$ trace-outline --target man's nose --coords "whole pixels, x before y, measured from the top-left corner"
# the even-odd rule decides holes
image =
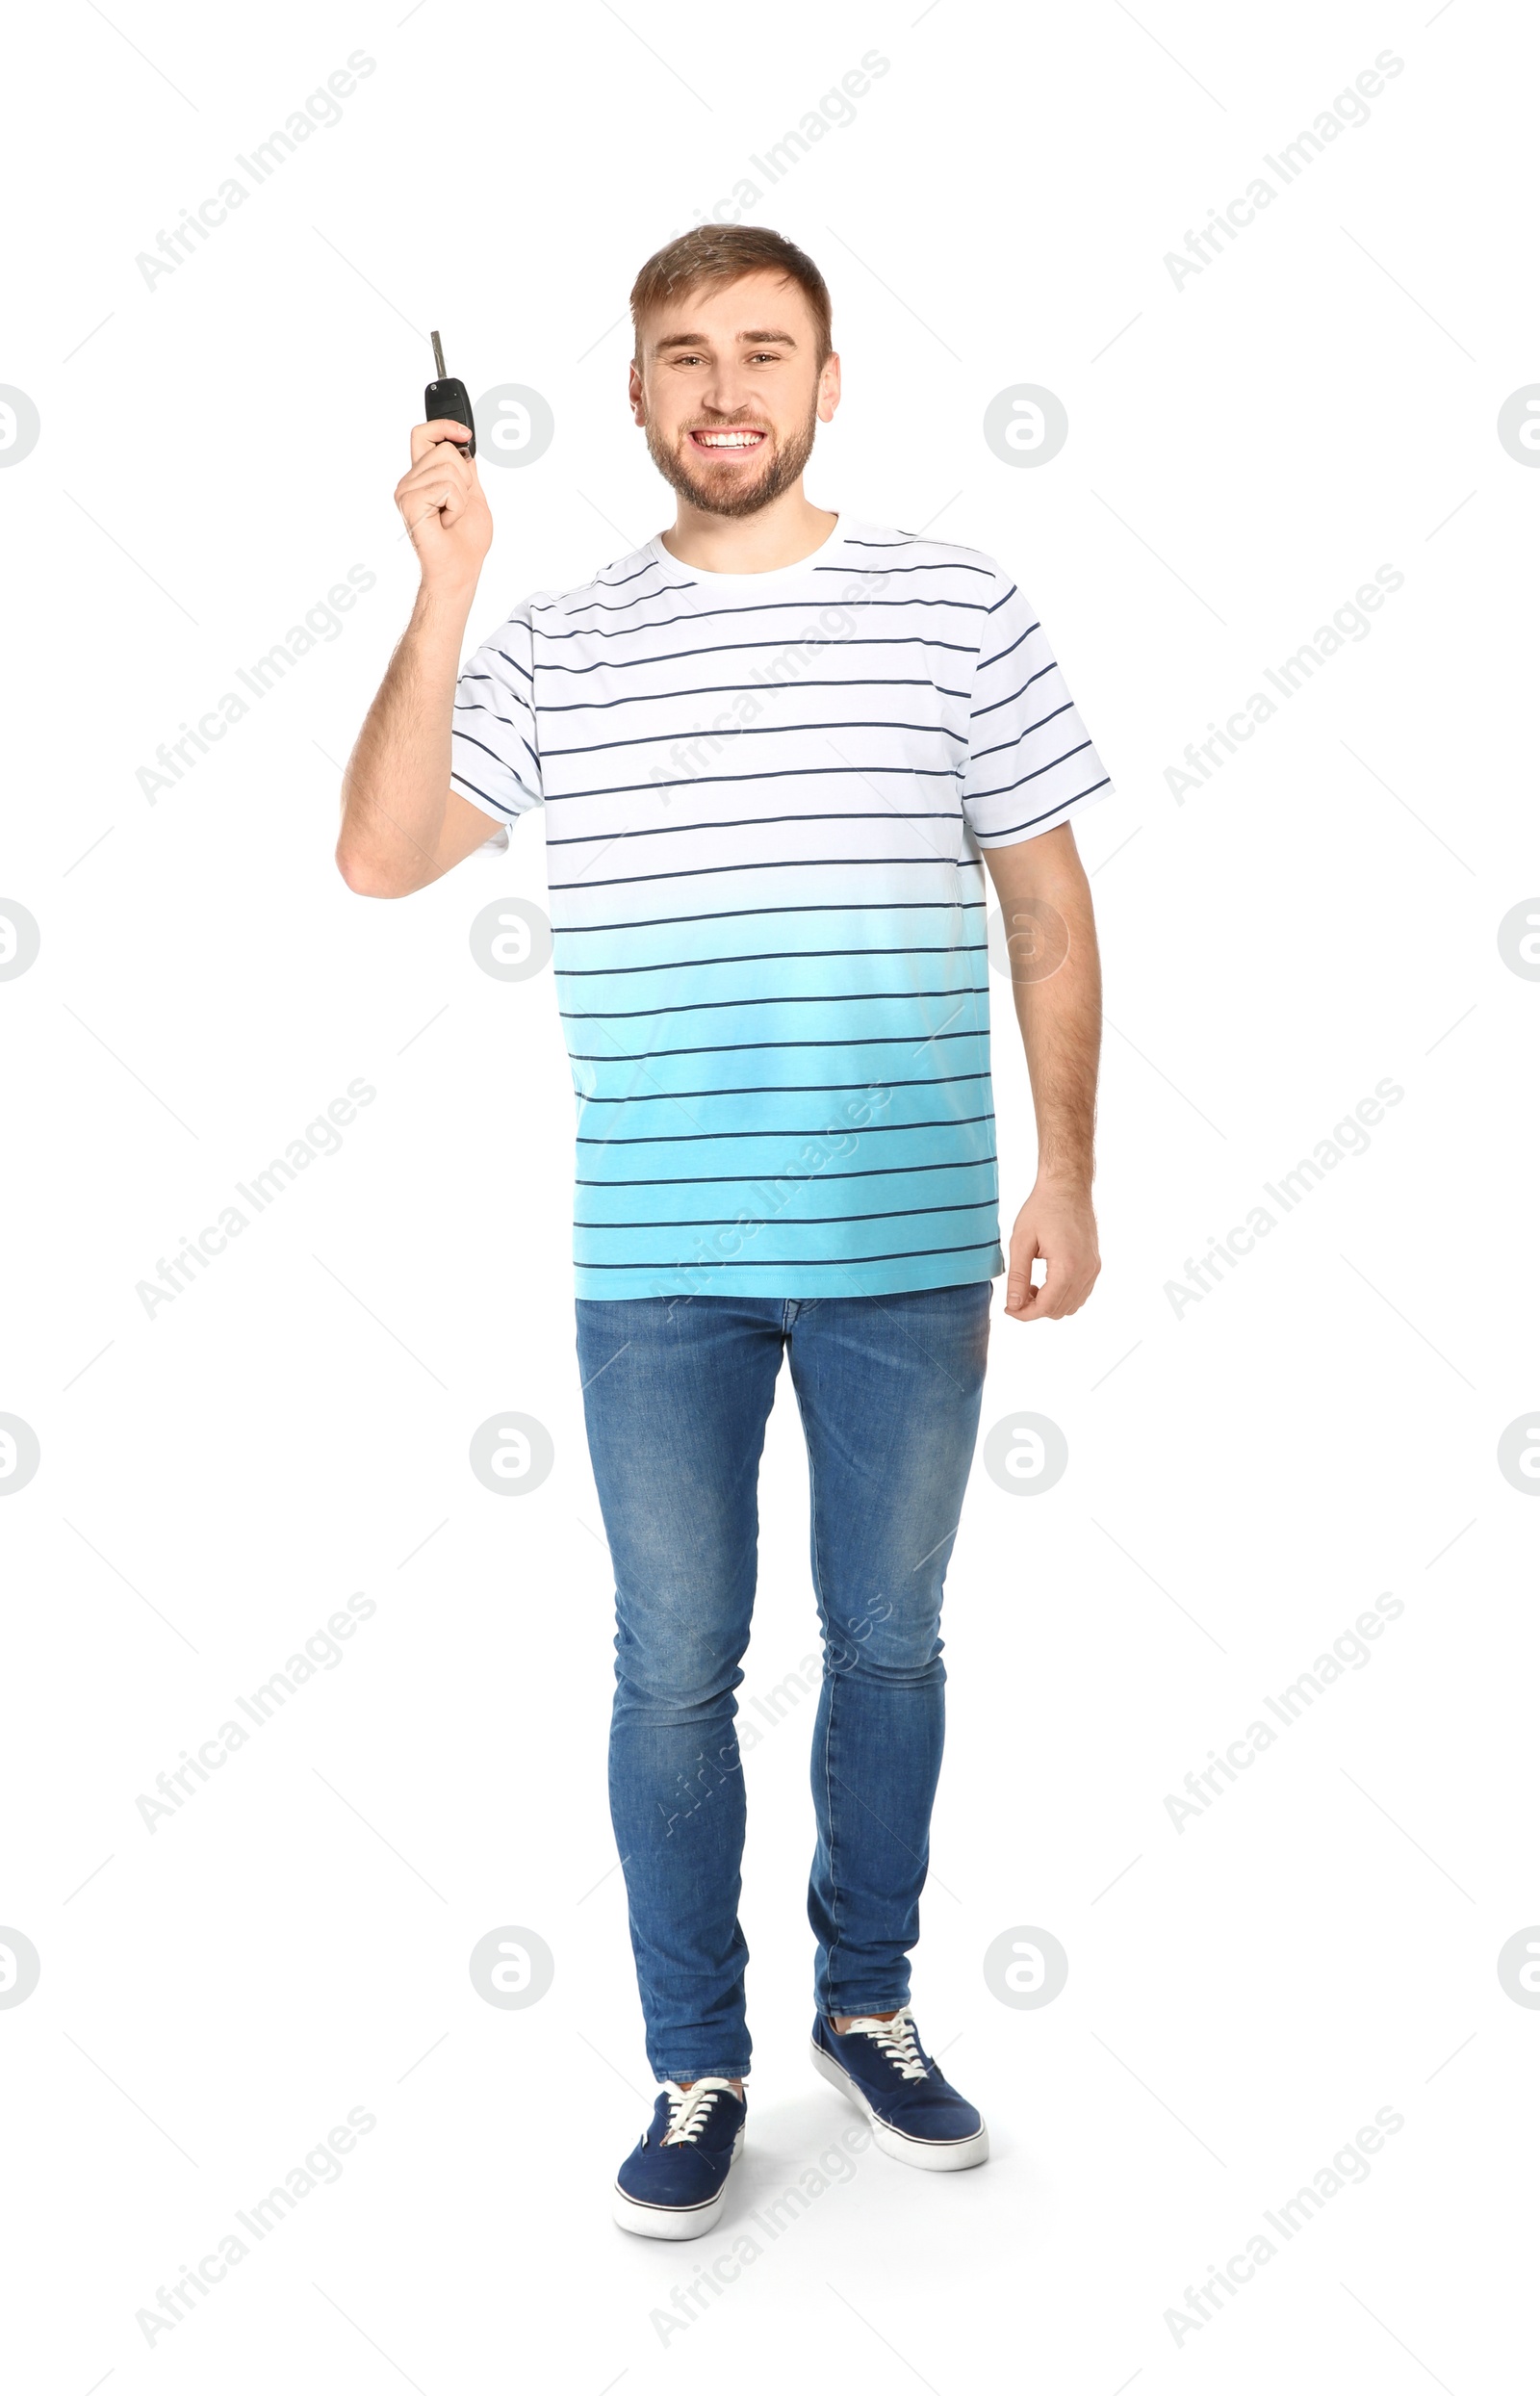
[[[726,424],[751,421],[754,413],[750,396],[746,388],[731,371],[720,371],[708,382],[702,394],[702,410]]]

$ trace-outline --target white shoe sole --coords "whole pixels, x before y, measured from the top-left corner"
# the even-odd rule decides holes
[[[649,2204],[630,2198],[616,2183],[612,2201],[612,2217],[620,2228],[637,2235],[665,2240],[688,2240],[704,2235],[713,2228],[725,2209],[727,2187],[726,2180],[716,2196],[693,2207],[676,2207]],[[740,2126],[732,2148],[732,2163],[735,2164],[743,2149],[745,2130]]]
[[[910,2166],[929,2171],[955,2171],[974,2167],[987,2161],[989,2152],[987,2127],[982,2123],[979,2131],[964,2139],[945,2142],[914,2139],[881,2119],[855,2079],[813,2040],[808,2040],[812,2064],[821,2076],[854,2102],[871,2125],[874,2142],[882,2151]]]

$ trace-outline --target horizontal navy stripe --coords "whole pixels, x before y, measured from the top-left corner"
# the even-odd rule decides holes
[[[732,863],[623,877],[591,882],[581,877],[570,883],[549,883],[550,890],[593,889],[731,872],[760,873],[808,867],[894,864],[933,866],[941,861],[957,871],[967,869],[984,870],[981,861],[963,858],[939,860],[937,852],[928,851],[925,856],[855,858],[842,857],[801,859],[745,859]]]
[[[697,1132],[681,1134],[575,1135],[575,1144],[606,1146],[637,1145],[670,1145],[745,1138],[786,1140],[828,1137],[838,1125],[824,1124],[808,1130],[778,1126],[757,1126],[748,1129]],[[981,1115],[918,1120],[911,1123],[870,1123],[859,1127],[862,1135],[962,1127],[994,1122],[992,1109]],[[882,1087],[887,1090],[917,1085],[885,1081]],[[841,1086],[850,1089],[869,1089],[874,1085],[860,1083]],[[981,1079],[978,1075],[947,1077],[951,1079]],[[925,1170],[919,1167],[893,1170]],[[845,1130],[857,1128],[847,1124]]]
[[[709,645],[699,649],[667,651],[654,657],[603,659],[586,666],[570,666],[562,663],[542,661],[542,670],[547,673],[581,674],[629,670],[638,666],[670,664],[697,655],[727,658],[757,649],[783,649],[802,646],[837,647],[843,652],[861,646],[924,646],[970,657],[976,654],[965,644],[945,641],[918,631],[910,634],[881,635],[841,635],[836,644],[827,635],[810,632],[803,642],[781,638]]]
[[[562,927],[564,939],[586,932],[599,933],[610,930],[657,929],[675,923],[728,920],[769,915],[811,915],[830,912],[846,913],[955,910],[962,912],[986,909],[988,901],[958,899],[821,902],[706,912],[695,915],[629,920],[623,923],[600,925],[567,925]],[[794,957],[798,952],[790,949],[783,953]]]
[[[824,1006],[904,999],[962,996],[988,992],[988,984],[966,984],[956,990],[920,990],[778,994],[759,992],[751,996],[674,1003],[664,1007],[595,1011],[559,1010],[563,1021],[606,1020],[637,1020],[650,1016],[672,1016],[688,1012],[745,1006],[762,1007],[805,1004]],[[784,1044],[840,1044],[828,1043]]]
[[[938,733],[966,744],[967,735],[941,724],[914,724],[889,719],[842,719],[831,722],[796,722],[775,725],[735,725],[705,728],[692,736],[673,732],[634,735],[611,741],[579,743],[571,748],[547,748],[543,753],[547,759],[576,755],[590,755],[605,749],[656,744],[671,741],[682,746],[696,740],[865,729],[879,729],[897,732]]]
[[[803,960],[872,955],[873,951],[860,947],[829,950],[780,950],[715,957],[696,957],[647,964],[587,967],[555,966],[557,976],[588,978],[627,973],[677,971],[696,967],[755,962],[799,963]],[[982,956],[987,944],[981,940],[883,949],[884,961],[902,956],[934,955]],[[765,996],[779,1000],[779,993],[768,992]]]
[[[888,576],[901,573],[972,572],[989,578],[990,570],[985,566],[972,566],[950,560],[939,560],[920,563],[909,566],[881,569],[842,566],[820,566],[813,570],[819,573],[846,573]]]
[[[906,1258],[990,1251],[1000,1244],[995,1239],[951,1247],[844,1257],[798,1257],[793,1263],[786,1260],[732,1258],[723,1261],[730,1270],[769,1270],[792,1274],[809,1267],[850,1267],[864,1263],[895,1261]],[[586,1258],[574,1258],[579,1270],[658,1271],[683,1273],[699,1272],[708,1261],[698,1256],[692,1259],[654,1259],[613,1261]]]
[[[618,578],[611,582],[603,575],[595,579],[605,588],[623,588],[648,572],[663,572],[662,560],[651,555],[644,564],[632,575]]]
[[[922,766],[907,761],[895,764],[860,764],[839,763],[769,769],[746,773],[713,773],[653,778],[633,785],[594,786],[572,791],[548,793],[548,806],[579,800],[722,784],[762,783],[774,779],[808,778],[854,773],[860,775],[895,774],[916,778],[956,779],[961,769],[960,760],[937,766]]]
[[[901,538],[897,542],[876,541],[861,538],[853,533],[848,536],[846,546],[889,551],[924,545],[950,548],[962,551],[968,555],[984,557],[985,554],[961,544],[929,540],[925,533],[912,533],[902,528],[892,528],[900,532]]]
[[[591,1223],[574,1218],[574,1229],[596,1231],[659,1229],[682,1232],[702,1228],[740,1226],[746,1230],[772,1226],[789,1219],[786,1214],[762,1218],[680,1218],[659,1221],[616,1221],[612,1223]],[[918,1216],[967,1211],[979,1211],[998,1205],[997,1196],[977,1201],[825,1217],[797,1216],[798,1227],[824,1227],[848,1222],[900,1221]],[[805,1176],[802,1186],[808,1186],[821,1175],[814,1173]]]
[[[700,1090],[648,1092],[637,1090],[618,1096],[583,1095],[584,1109],[604,1104],[621,1107],[646,1105],[672,1104],[685,1098],[697,1099],[732,1095],[760,1097],[773,1095],[831,1095],[849,1091],[874,1092],[914,1087],[930,1090],[952,1083],[989,1081],[988,1069],[981,1072],[927,1075],[896,1079],[881,1076],[841,1084],[732,1086]],[[911,1125],[870,1125],[869,1129],[910,1129]],[[655,1062],[650,1058],[583,1061],[627,1062]]]
[[[643,594],[639,594],[617,609],[605,609],[601,601],[579,602],[557,601],[552,604],[552,609],[538,606],[537,603],[531,602],[531,614],[552,612],[556,606],[569,606],[572,613],[596,611],[619,613],[648,603],[670,592],[680,592],[700,586],[691,580],[661,583],[655,590]]]
[[[763,1173],[740,1172],[715,1175],[657,1176],[622,1179],[578,1176],[575,1186],[598,1188],[690,1187],[720,1183],[743,1187],[775,1175],[772,1168]],[[839,1180],[871,1177],[908,1176],[912,1174],[980,1170],[999,1161],[993,1151],[986,1158],[950,1160],[946,1163],[831,1171],[825,1167],[817,1168],[818,1180]],[[832,1127],[827,1125],[819,1135],[781,1134],[783,1138],[827,1137]],[[860,1126],[862,1132],[874,1126]]]
[[[728,615],[737,620],[766,612],[799,611],[805,614],[827,603],[804,598],[792,601],[761,602],[748,599],[730,606],[688,610],[677,616],[629,628],[576,628],[569,633],[551,632],[542,628],[542,638],[548,642],[578,638],[604,639],[630,637],[633,632],[668,629],[680,623],[698,623]],[[922,599],[913,595],[887,600],[859,596],[847,604],[863,607],[937,607],[960,608],[969,612],[987,612],[982,602],[952,598]],[[834,636],[820,631],[808,637],[826,642]],[[670,591],[683,586],[668,585]]]
[[[961,821],[958,809],[905,811],[886,807],[845,811],[815,810],[777,815],[754,813],[734,819],[713,819],[646,826],[628,825],[620,830],[603,830],[584,834],[558,836],[547,835],[547,848],[661,837],[674,837],[706,831],[757,832],[766,825],[825,822],[871,822],[885,825],[899,821]]]
[[[753,681],[752,684],[732,682],[711,685],[629,694],[604,701],[578,701],[552,705],[541,701],[541,716],[645,705],[699,696],[717,697],[792,689],[921,688],[934,690],[939,695],[966,701],[968,694],[935,683],[928,677],[892,677],[864,675],[846,678],[809,679],[779,683]],[[680,738],[709,736],[706,729],[697,727]],[[731,651],[709,653],[731,657]]]
[[[830,1040],[731,1042],[639,1052],[570,1052],[573,1061],[613,1065],[636,1062],[655,1065],[684,1056],[717,1054],[739,1055],[750,1052],[837,1048],[841,1050],[884,1044],[928,1045],[937,1041],[968,1038],[988,1039],[988,1025],[967,1027],[962,1031],[911,1032],[890,1036],[868,1036],[853,1031],[845,1037]],[[668,1097],[677,1094],[661,1093],[656,1095]]]

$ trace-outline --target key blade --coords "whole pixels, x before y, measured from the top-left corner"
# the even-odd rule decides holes
[[[435,360],[437,379],[441,381],[447,379],[444,356],[439,331],[434,330],[430,335]]]

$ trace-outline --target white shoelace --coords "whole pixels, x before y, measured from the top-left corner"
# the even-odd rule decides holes
[[[851,2022],[849,2034],[861,2033],[873,2039],[886,2057],[895,2065],[906,2079],[912,2080],[928,2076],[927,2068],[918,2051],[914,2026],[909,2010],[905,2007],[887,2022],[873,2018],[857,2018]]]
[[[687,2090],[671,2081],[664,2084],[663,2092],[668,2099],[670,2113],[669,2126],[661,2144],[693,2143],[706,2122],[719,2095],[724,2091],[734,2095],[731,2081],[725,2078],[707,2076],[697,2080]]]

